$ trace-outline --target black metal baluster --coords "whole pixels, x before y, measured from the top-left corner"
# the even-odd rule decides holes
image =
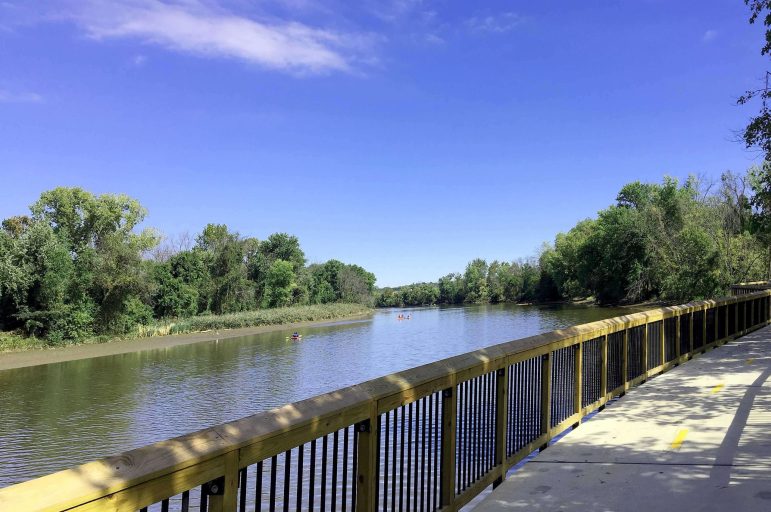
[[[239,485],[239,512],[246,512],[246,497],[247,489],[247,468],[244,468],[239,471],[240,482]],[[167,512],[166,510],[161,512]]]
[[[347,506],[347,491],[348,469],[349,436],[349,427],[346,427],[343,431],[343,455],[342,478],[342,512],[346,512]]]
[[[271,459],[270,483],[269,508],[269,512],[275,512],[276,508],[276,494],[277,472],[277,457],[275,454]]]
[[[326,508],[326,492],[327,470],[327,463],[328,441],[328,435],[324,435],[322,439],[321,470],[321,478],[320,501],[320,508],[321,512],[324,512]]]
[[[396,474],[397,461],[398,428],[398,419],[400,407],[393,410],[393,423],[392,427],[393,431],[392,446],[392,461],[391,492],[391,504],[392,508],[396,509],[396,490],[397,486],[396,484],[397,472]]]
[[[310,457],[309,474],[309,479],[308,498],[309,502],[307,510],[312,511],[314,507],[315,490],[316,470],[317,439],[311,440],[309,456]]]
[[[432,394],[426,397],[428,404],[428,413],[426,439],[427,439],[427,448],[426,450],[427,458],[425,462],[426,466],[426,509],[430,511],[431,509],[432,487],[432,458],[434,446],[433,445],[433,415],[434,395]]]
[[[389,451],[390,423],[390,412],[386,412],[384,424],[385,428],[384,458],[383,471],[383,512],[387,512],[388,508],[388,478],[389,474],[388,470],[389,458]]]
[[[304,464],[304,448],[305,444],[303,442],[298,448],[297,473],[296,498],[296,512],[301,512],[302,508],[303,475]]]
[[[410,511],[411,479],[411,464],[412,442],[412,430],[413,408],[413,403],[410,403],[408,407],[408,416],[407,423],[408,433],[406,450],[407,448],[406,475],[406,485],[405,510]]]
[[[256,464],[256,480],[255,503],[255,511],[260,512],[262,503],[262,491],[263,469],[263,462],[261,461]]]
[[[400,407],[400,430],[401,434],[400,438],[399,469],[399,512],[403,512],[404,490],[404,463],[405,441],[406,432],[405,427],[405,407]]]
[[[284,470],[283,493],[283,512],[289,512],[290,500],[290,494],[291,466],[291,449],[285,452],[284,457]]]
[[[423,398],[420,402],[422,402],[422,422],[420,436],[421,434],[420,478],[420,506],[419,508],[420,512],[424,512],[425,508],[424,504],[425,498],[425,473],[426,451],[426,429],[427,399]]]
[[[189,512],[190,491],[185,491],[182,493],[181,508],[181,512]]]
[[[332,477],[331,500],[331,506],[330,510],[335,511],[338,509],[336,508],[337,502],[337,487],[338,465],[338,455],[339,435],[339,431],[336,430],[333,434],[333,447],[332,470]]]
[[[358,430],[354,428],[353,435],[353,442],[352,465],[352,486],[351,490],[352,502],[351,508],[352,512],[356,512],[356,498],[358,481],[357,472],[358,450]]]
[[[418,494],[419,490],[419,471],[420,425],[420,403],[414,401],[415,407],[414,444],[414,482],[412,487],[413,493],[413,512],[418,512],[419,500]]]

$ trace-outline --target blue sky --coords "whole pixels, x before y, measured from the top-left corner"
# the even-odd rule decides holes
[[[243,234],[260,238],[281,230],[299,236],[310,262],[336,258],[373,270],[381,286],[436,279],[463,268],[472,257],[507,260],[533,255],[544,241],[610,204],[623,183],[700,174],[715,180],[725,170],[743,171],[758,161],[734,139],[754,108],[733,105],[740,92],[757,86],[767,63],[759,54],[763,27],[749,26],[746,6],[739,0],[702,2],[634,1],[477,2],[430,0],[279,0],[218,2],[213,0],[22,1],[0,1],[0,218],[23,213],[42,191],[59,185],[80,186],[96,193],[123,192],[137,198],[150,211],[146,223],[167,234],[196,233],[208,222],[224,223]]]

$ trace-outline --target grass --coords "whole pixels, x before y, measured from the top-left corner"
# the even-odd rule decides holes
[[[324,321],[362,315],[370,313],[371,309],[365,306],[357,304],[335,303],[322,305],[298,306],[251,311],[220,315],[205,315],[175,320],[159,321],[149,325],[138,327],[135,337],[149,337],[227,329],[288,324],[292,323]]]
[[[335,303],[321,305],[299,306],[251,311],[220,315],[204,315],[188,318],[159,320],[151,324],[137,326],[134,332],[121,336],[101,336],[78,340],[71,340],[58,344],[52,344],[41,338],[27,337],[17,332],[0,332],[0,352],[18,351],[48,348],[59,346],[100,343],[121,340],[219,330],[264,326],[276,326],[304,322],[332,321],[372,313],[372,308],[358,304]]]

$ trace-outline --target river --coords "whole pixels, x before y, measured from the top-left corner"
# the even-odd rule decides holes
[[[409,309],[410,320],[397,320],[398,310],[379,310],[369,320],[339,323],[303,329],[303,339],[298,342],[286,339],[290,333],[281,331],[175,347],[0,371],[0,488],[12,484],[103,457],[235,419],[352,384],[486,346],[568,326],[630,313],[629,309],[600,308],[569,305],[542,306],[490,305],[458,307]]]

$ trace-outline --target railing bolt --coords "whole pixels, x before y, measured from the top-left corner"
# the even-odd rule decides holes
[[[356,428],[357,432],[362,433],[372,432],[371,431],[371,424],[369,419],[366,419],[356,424]]]
[[[447,388],[442,391],[442,396],[445,398],[450,398],[452,395],[452,388]]]
[[[497,376],[504,376],[505,372],[505,368],[499,368],[497,371]]]
[[[224,494],[224,476],[208,482],[204,485],[204,493],[210,496],[219,496]]]

